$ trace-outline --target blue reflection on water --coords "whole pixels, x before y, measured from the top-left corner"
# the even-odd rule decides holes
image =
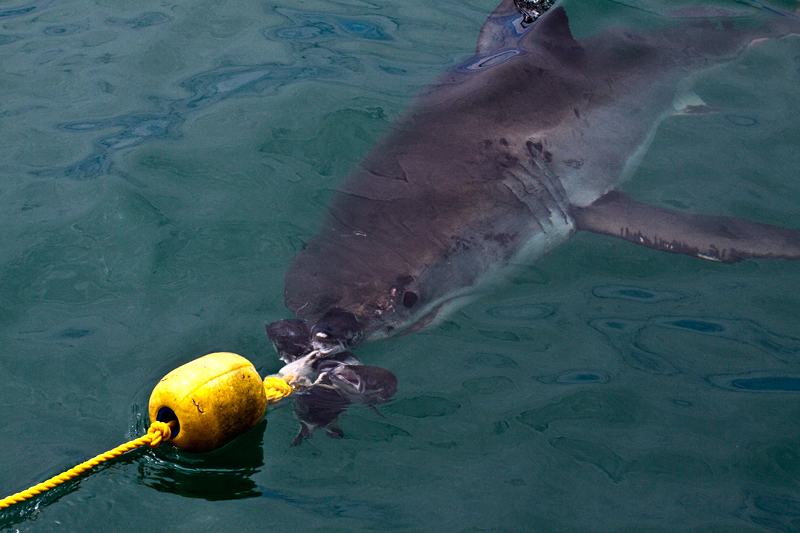
[[[193,94],[185,99],[163,102],[168,111],[163,114],[142,113],[123,115],[102,120],[78,121],[56,125],[60,129],[71,131],[99,131],[112,129],[116,132],[94,140],[94,153],[82,161],[61,169],[52,169],[32,172],[37,175],[61,175],[77,180],[91,178],[110,173],[113,165],[110,153],[140,145],[151,140],[175,135],[175,130],[192,113],[216,104],[225,99],[243,95],[264,94],[291,80],[306,78],[333,77],[333,70],[313,67],[277,68],[271,64],[250,67],[232,67],[205,72],[191,77],[179,84]]]
[[[671,361],[677,354],[668,349],[649,346],[641,340],[642,333],[648,328],[661,328],[684,331],[695,334],[718,337],[757,349],[780,361],[791,362],[795,360],[800,352],[800,339],[776,334],[749,320],[737,320],[716,318],[678,317],[657,317],[643,319],[607,318],[593,319],[589,323],[592,327],[604,334],[630,365],[640,370],[653,374],[676,374],[680,371]]]
[[[764,391],[800,391],[800,378],[793,377],[772,376],[772,377],[736,379],[731,381],[731,385],[736,388],[747,390]]]
[[[378,41],[393,41],[391,34],[396,25],[386,17],[361,16],[357,17],[345,17],[328,14],[313,13],[284,9],[276,9],[276,11],[290,20],[291,24],[285,27],[270,29],[265,32],[265,36],[273,39],[297,41],[327,41],[335,39],[360,39]]]
[[[0,18],[14,17],[28,14],[36,10],[41,6],[35,4],[23,7],[9,9],[0,11]]]
[[[165,23],[171,20],[171,17],[161,12],[149,12],[141,14],[137,17],[129,19],[125,19],[111,18],[107,19],[107,23],[111,25],[124,27],[136,30]]]
[[[800,392],[800,376],[761,373],[763,374],[727,375],[708,376],[707,381],[717,387],[733,391],[754,392]]]
[[[140,145],[151,140],[177,136],[179,128],[192,114],[215,105],[226,99],[268,95],[285,85],[304,80],[318,80],[342,82],[348,74],[365,71],[361,62],[369,58],[369,53],[359,57],[316,46],[320,43],[336,39],[382,41],[392,41],[397,25],[390,17],[373,15],[349,17],[276,8],[276,12],[288,19],[288,25],[263,31],[263,35],[269,40],[290,41],[298,52],[308,46],[313,53],[297,54],[294,65],[269,62],[252,65],[225,65],[196,74],[178,82],[178,86],[190,93],[187,98],[173,99],[155,96],[149,98],[154,107],[164,112],[138,112],[99,119],[77,120],[55,125],[58,129],[76,132],[114,130],[95,139],[92,153],[83,159],[65,167],[30,171],[32,175],[54,177],[62,176],[77,180],[96,178],[114,171],[113,153]],[[171,23],[174,18],[162,12],[148,11],[130,18],[108,17],[104,23],[112,27],[135,30]],[[359,80],[362,86],[376,85],[383,93],[405,92],[404,86],[415,83],[415,71],[405,68],[403,61],[395,61],[391,64],[376,66],[390,76],[404,77],[402,83],[387,85],[383,80]],[[54,37],[75,35],[91,28],[88,22],[72,22],[43,28],[43,34]],[[37,63],[42,65],[62,58],[67,51],[60,48],[45,51],[38,56]],[[36,7],[0,12],[1,17],[28,13]],[[0,45],[17,41],[18,37],[11,35],[0,35]]]

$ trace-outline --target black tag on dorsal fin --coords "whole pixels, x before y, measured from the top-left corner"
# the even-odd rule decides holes
[[[524,24],[531,24],[548,10],[554,4],[554,0],[514,0],[515,7],[519,13],[523,15],[523,20]]]

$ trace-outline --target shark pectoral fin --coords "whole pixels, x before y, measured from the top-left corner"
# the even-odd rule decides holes
[[[291,443],[289,447],[294,447],[298,446],[308,439],[312,438],[312,433],[304,422],[301,421],[300,426],[300,430]]]
[[[722,112],[720,108],[710,106],[705,103],[699,95],[692,91],[688,91],[683,93],[673,101],[673,109],[675,115],[701,115]]]
[[[571,207],[571,213],[577,229],[617,237],[654,249],[694,256],[705,259],[730,263],[751,258],[765,258],[791,260],[800,260],[800,232],[794,230],[728,217],[689,214],[640,204],[624,193],[613,191],[604,195],[587,207]]]

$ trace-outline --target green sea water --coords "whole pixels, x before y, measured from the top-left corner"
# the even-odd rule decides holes
[[[283,276],[291,257],[316,230],[331,192],[418,92],[443,71],[472,54],[481,26],[497,0],[401,0],[224,1],[0,0],[0,400],[0,497],[17,492],[145,432],[149,392],[163,375],[184,362],[217,350],[241,353],[265,375],[281,367],[263,325],[289,316],[283,304]],[[319,433],[299,447],[289,447],[298,429],[289,400],[280,403],[262,423],[230,445],[208,455],[191,455],[165,447],[132,453],[46,494],[0,513],[3,531],[294,531],[789,532],[800,528],[800,264],[752,260],[728,266],[654,251],[598,235],[581,234],[431,329],[359,348],[362,361],[389,369],[400,379],[398,395],[378,413],[355,407],[340,418],[341,441]],[[800,37],[754,45],[738,60],[699,76],[693,88],[716,113],[667,118],[625,192],[648,204],[687,211],[730,215],[800,229]],[[735,1],[563,1],[577,38],[613,26],[649,28],[674,9],[700,7],[747,11],[749,4]],[[785,0],[769,5],[785,11],[796,5]]]

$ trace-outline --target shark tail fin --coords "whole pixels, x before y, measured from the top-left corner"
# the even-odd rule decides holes
[[[731,263],[745,259],[762,258],[790,260],[800,260],[800,231],[723,216],[712,216],[684,213],[640,204],[624,193],[612,190],[587,207],[572,207],[571,212],[577,229],[621,238],[654,249],[693,256],[710,260]]]

